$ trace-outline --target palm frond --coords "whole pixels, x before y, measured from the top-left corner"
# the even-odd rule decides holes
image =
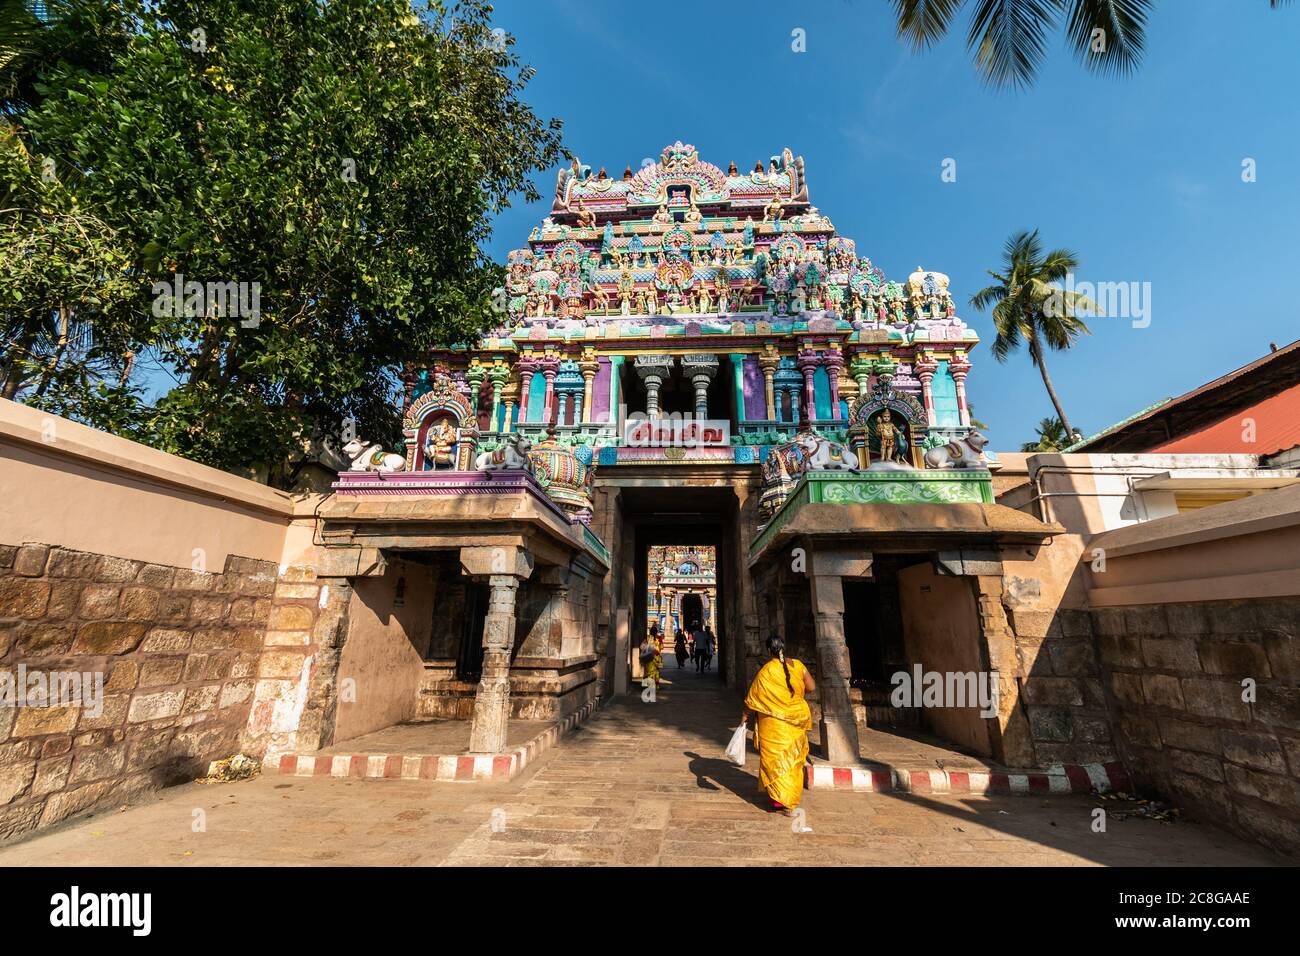
[[[1067,40],[1074,48],[1075,55],[1089,68],[1104,75],[1124,76],[1130,74],[1140,63],[1144,51],[1146,19],[1154,6],[1154,0],[1074,0],[1066,28]]]
[[[968,31],[967,44],[973,52],[977,68],[987,82],[998,88],[1027,86],[1035,76],[1045,57],[1046,39],[1048,32],[1053,29],[1062,10],[1063,0],[979,0]]]
[[[925,49],[942,39],[946,34],[951,23],[964,0],[893,0],[897,21],[898,36],[907,39],[916,50]]]

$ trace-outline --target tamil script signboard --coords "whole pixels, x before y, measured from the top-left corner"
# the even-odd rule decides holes
[[[623,442],[625,446],[636,448],[722,446],[730,446],[730,424],[728,420],[715,420],[697,419],[687,416],[674,415],[661,418],[629,417],[624,424]]]

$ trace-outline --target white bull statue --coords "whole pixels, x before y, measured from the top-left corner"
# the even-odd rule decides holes
[[[350,461],[349,471],[364,471],[393,472],[405,470],[405,460],[401,454],[385,452],[380,443],[367,443],[357,439],[352,439],[343,446],[342,451]]]
[[[927,450],[924,457],[926,466],[933,469],[982,469],[987,467],[987,460],[984,455],[984,449],[988,442],[987,436],[972,428],[966,436]]]
[[[531,442],[526,436],[515,432],[510,439],[499,448],[479,454],[475,460],[475,468],[480,471],[513,470],[531,471],[532,467],[528,452],[531,447]]]
[[[797,438],[805,452],[804,470],[855,470],[857,466],[856,456],[844,446],[817,435],[806,434]]]

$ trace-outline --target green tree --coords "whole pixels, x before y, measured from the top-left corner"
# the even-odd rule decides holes
[[[125,245],[142,300],[131,334],[179,383],[140,415],[140,434],[158,447],[226,469],[252,471],[283,484],[293,455],[311,438],[337,433],[346,418],[367,438],[397,439],[396,392],[401,365],[432,347],[465,342],[496,321],[491,294],[503,276],[481,249],[493,217],[517,193],[538,199],[530,176],[561,158],[558,121],[541,121],[521,98],[532,74],[513,54],[509,38],[491,29],[485,4],[429,5],[420,18],[404,0],[163,0],[134,10],[129,39],[104,74],[62,60],[40,75],[40,102],[22,114],[32,153],[55,158],[66,186]]]
[[[1045,418],[1040,420],[1037,429],[1038,441],[1024,443],[1021,447],[1021,452],[1059,452],[1073,443],[1065,426],[1059,418]]]
[[[1074,434],[1046,368],[1045,351],[1070,349],[1078,336],[1090,331],[1077,313],[1100,311],[1091,299],[1053,285],[1060,282],[1078,266],[1078,260],[1070,250],[1057,249],[1044,253],[1038,232],[1021,232],[1011,237],[1004,246],[1002,272],[987,272],[998,284],[983,288],[971,298],[972,305],[982,311],[991,307],[996,336],[990,351],[1002,363],[1024,343],[1034,365],[1039,371],[1051,401],[1069,436]]]
[[[1103,75],[1128,75],[1139,65],[1145,45],[1147,19],[1156,5],[1155,0],[968,0],[892,0],[899,35],[920,51],[944,39],[963,7],[972,9],[966,40],[976,68],[985,81],[998,88],[1030,85],[1045,59],[1048,36],[1064,24],[1066,42],[1077,58],[1089,69]],[[1292,0],[1268,0],[1273,9],[1289,4]]]

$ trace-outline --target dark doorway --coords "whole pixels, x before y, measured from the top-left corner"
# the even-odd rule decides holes
[[[456,676],[460,681],[477,682],[481,677],[484,652],[483,637],[489,592],[487,583],[467,581],[466,585],[464,614],[461,623],[461,637],[457,654]]]
[[[684,628],[689,632],[693,632],[703,626],[703,603],[701,597],[695,594],[688,594],[683,597],[682,604],[682,616]]]

